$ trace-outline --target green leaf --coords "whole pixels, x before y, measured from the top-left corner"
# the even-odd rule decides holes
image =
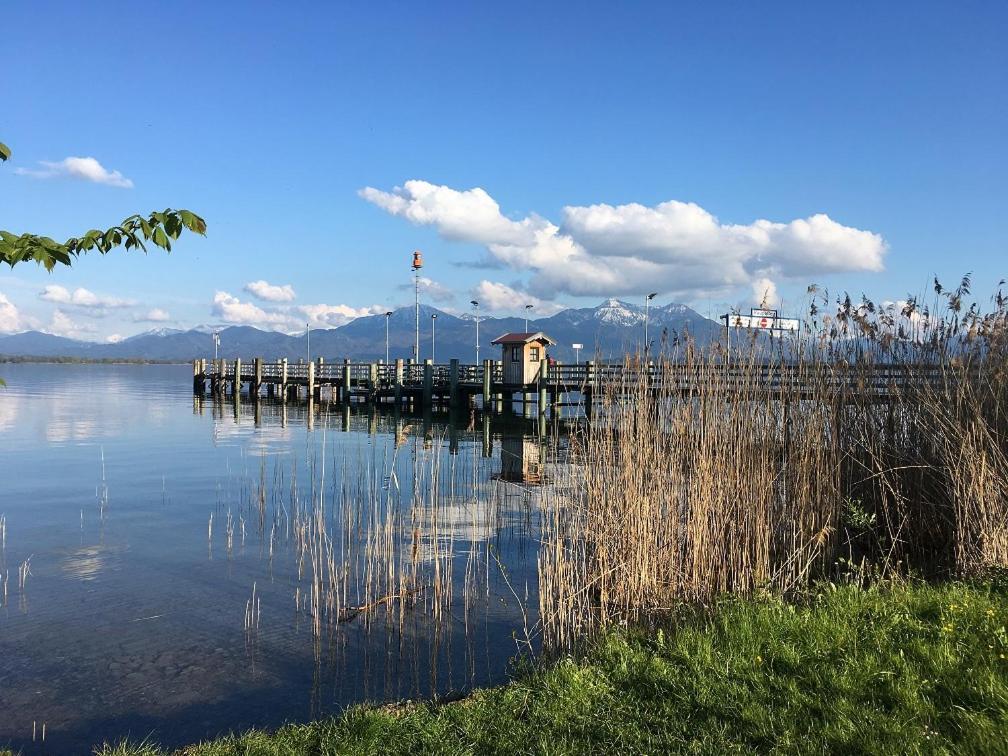
[[[164,230],[159,226],[154,228],[152,236],[152,241],[158,246],[166,249],[170,249],[170,242]]]

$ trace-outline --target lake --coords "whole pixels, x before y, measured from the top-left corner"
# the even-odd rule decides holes
[[[252,727],[268,728],[338,712],[352,703],[450,695],[506,680],[514,655],[536,645],[526,632],[537,616],[538,492],[547,484],[563,443],[544,443],[536,424],[506,414],[486,423],[481,415],[419,417],[356,406],[255,403],[193,398],[190,366],[0,365],[0,440],[5,468],[1,484],[0,609],[0,744],[25,751],[86,752],[97,742],[149,737],[170,747]]]

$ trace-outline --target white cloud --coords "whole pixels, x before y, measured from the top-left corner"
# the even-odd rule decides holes
[[[44,330],[54,335],[70,338],[81,338],[87,335],[95,333],[96,329],[91,325],[77,322],[71,317],[58,308],[53,311],[51,322]]]
[[[452,290],[440,283],[430,278],[421,276],[418,280],[421,296],[439,302],[452,302],[455,298],[455,294]],[[407,284],[400,284],[397,289],[413,291],[416,284],[412,282]]]
[[[119,334],[109,334],[105,339],[106,343],[113,344],[117,343],[123,340],[123,336]]]
[[[109,170],[103,167],[98,160],[92,157],[68,157],[59,162],[40,161],[41,169],[33,169],[19,168],[15,169],[15,173],[36,178],[70,177],[121,188],[132,188],[135,184],[116,170]]]
[[[761,277],[756,279],[752,282],[753,300],[756,307],[776,308],[780,301],[775,283],[767,277]]]
[[[314,304],[301,306],[294,309],[303,316],[302,322],[309,322],[312,328],[335,328],[346,324],[357,318],[369,315],[383,314],[386,310],[384,306],[376,305],[360,308],[355,308],[345,305]]]
[[[107,309],[130,307],[135,305],[136,301],[106,296],[98,295],[84,288],[79,287],[72,291],[60,285],[48,285],[37,295],[41,300],[96,311],[103,311]]]
[[[263,308],[251,302],[243,302],[229,293],[218,290],[215,295],[211,310],[213,315],[227,323],[251,325],[289,332],[303,331],[305,324],[310,323],[312,328],[331,328],[343,325],[359,317],[386,312],[386,308],[379,305],[356,308],[347,305],[313,304],[272,308]]]
[[[484,244],[493,260],[530,274],[528,290],[542,297],[553,297],[558,291],[576,295],[641,295],[657,288],[679,297],[724,292],[769,276],[796,278],[848,271],[881,271],[887,246],[880,235],[841,224],[822,213],[784,223],[759,219],[747,225],[723,224],[714,215],[694,203],[670,201],[650,207],[634,203],[615,206],[604,204],[565,207],[560,225],[533,214],[517,221],[506,218],[490,195],[480,188],[463,191],[414,180],[387,192],[368,187],[358,192],[363,198],[394,215],[416,224],[433,226],[446,239]]]
[[[481,310],[521,317],[525,316],[525,305],[532,304],[533,308],[529,315],[532,319],[550,316],[563,309],[562,305],[540,299],[524,291],[502,283],[489,281],[484,279],[471,289],[471,296],[480,303]]]
[[[252,303],[241,301],[229,293],[221,291],[216,291],[211,310],[212,314],[226,323],[263,326],[290,326],[294,321],[289,315],[275,311],[267,311]]]
[[[247,283],[243,289],[259,299],[271,302],[291,302],[297,297],[292,285],[273,285],[264,280],[259,280]]]
[[[134,322],[167,322],[171,320],[170,314],[165,310],[158,308],[154,308],[144,313],[138,314],[133,318]]]
[[[0,291],[0,333],[13,333],[25,330],[25,324],[18,308]]]

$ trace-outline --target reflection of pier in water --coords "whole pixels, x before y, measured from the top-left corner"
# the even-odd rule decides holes
[[[438,431],[447,438],[450,454],[457,454],[461,438],[481,434],[484,457],[491,457],[494,437],[500,437],[503,469],[500,476],[505,480],[535,484],[541,482],[544,445],[547,435],[566,436],[576,419],[551,418],[538,414],[521,414],[505,412],[494,414],[462,409],[436,412],[431,409],[417,413],[402,411],[396,406],[357,403],[339,404],[310,399],[297,402],[253,396],[251,400],[246,397],[211,395],[207,397],[195,395],[193,399],[193,413],[199,415],[210,413],[217,420],[231,419],[235,425],[250,424],[257,428],[300,426],[314,431],[322,426],[330,430],[400,437],[407,431],[430,443]]]

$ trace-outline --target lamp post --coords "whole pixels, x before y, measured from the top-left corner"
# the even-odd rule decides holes
[[[479,316],[478,312],[479,304],[478,300],[471,300],[471,304],[474,309],[475,331],[476,340],[475,343],[475,359],[476,365],[479,365]]]
[[[649,351],[648,331],[649,309],[649,304],[652,299],[657,296],[657,292],[647,294],[645,304],[644,335],[644,348],[645,356]]]
[[[525,332],[528,333],[528,325],[529,313],[533,308],[533,304],[525,304]]]
[[[431,316],[431,360],[433,364],[435,361],[435,326],[437,315],[437,313],[432,313]]]
[[[412,268],[415,278],[415,330],[414,359],[419,360],[419,345],[420,341],[419,316],[419,272],[423,264],[421,251],[417,250],[413,254],[413,259]]]
[[[306,323],[306,364],[311,363],[310,340],[310,323]]]
[[[389,326],[390,318],[393,314],[390,310],[385,313],[386,321],[385,348],[385,360],[386,364],[389,364]]]
[[[220,342],[220,336],[218,331],[214,331],[212,334],[212,338],[214,346],[214,359],[216,360],[218,357],[218,349]]]

